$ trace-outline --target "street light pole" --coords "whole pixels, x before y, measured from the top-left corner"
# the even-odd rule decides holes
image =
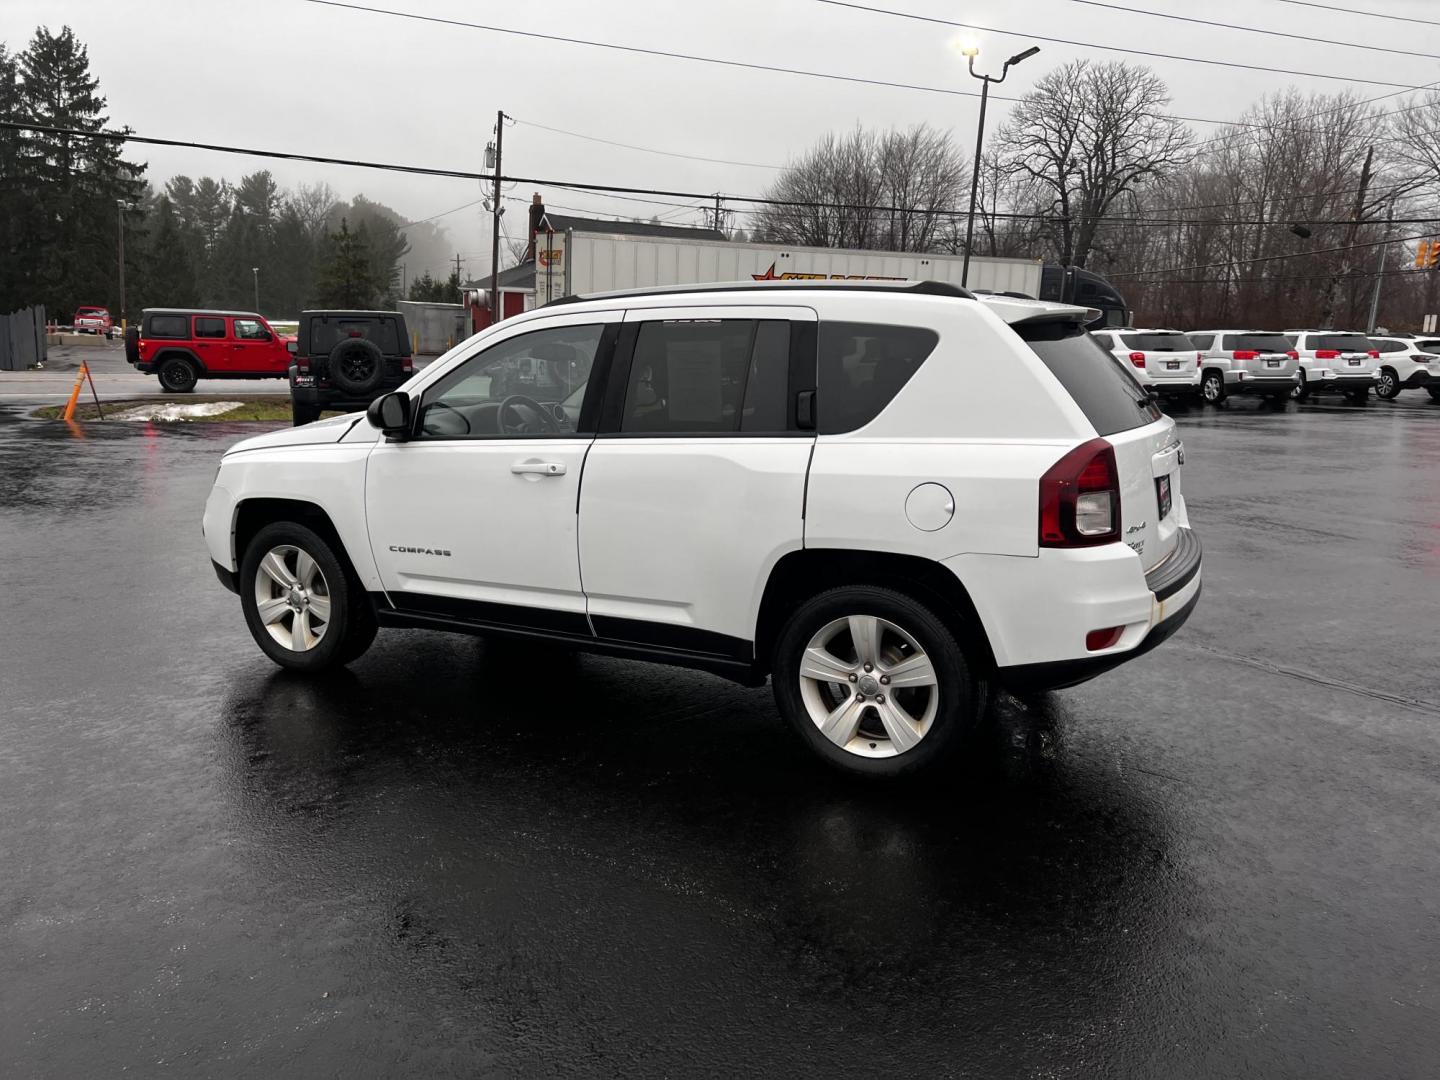
[[[967,286],[973,238],[986,113],[988,102],[988,89],[992,82],[998,85],[1004,81],[1011,66],[1018,64],[1039,52],[1039,47],[1034,46],[1006,60],[999,77],[977,74],[974,65],[975,59],[979,52],[979,46],[974,44],[962,47],[962,54],[968,58],[968,69],[971,76],[982,81],[982,90],[979,114],[967,219],[966,241],[962,266],[962,288]]]
[[[259,272],[259,267],[252,267],[252,274],[254,282],[254,308],[257,315],[259,314],[258,270]]]

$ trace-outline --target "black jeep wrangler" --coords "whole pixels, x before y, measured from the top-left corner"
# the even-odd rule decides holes
[[[296,341],[290,345],[293,360],[289,368],[293,423],[297,426],[317,420],[323,411],[362,411],[376,398],[401,386],[414,372],[411,343],[403,315],[392,311],[302,311]]]

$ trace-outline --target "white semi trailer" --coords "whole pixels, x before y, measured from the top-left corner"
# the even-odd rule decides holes
[[[858,279],[881,280],[930,280],[962,284],[962,256],[787,246],[771,244],[665,238],[570,230],[538,237],[543,256],[537,263],[534,305],[539,306],[561,296],[670,285],[728,281]],[[1039,259],[972,257],[966,286],[975,291],[1006,292],[1094,307],[1105,313],[1096,325],[1128,325],[1129,315],[1122,298],[1104,279],[1083,269],[1044,265]]]

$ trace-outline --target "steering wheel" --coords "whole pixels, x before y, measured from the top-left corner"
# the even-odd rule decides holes
[[[437,400],[430,403],[426,410],[427,414],[431,409],[446,409],[457,420],[464,425],[464,432],[455,434],[471,435],[471,426],[467,417],[456,408],[441,400]],[[429,427],[430,417],[427,416],[424,428],[427,434],[441,436],[453,433],[442,431],[432,431]]]
[[[502,434],[514,435],[533,434],[529,423],[515,406],[523,406],[537,418],[541,431],[558,434],[560,430],[554,419],[542,405],[526,395],[513,394],[506,397],[500,402],[496,416],[497,424]],[[521,422],[516,425],[508,425],[505,419],[507,410],[512,410]]]

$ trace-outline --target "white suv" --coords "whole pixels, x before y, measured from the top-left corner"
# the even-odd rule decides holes
[[[1371,336],[1370,341],[1379,354],[1379,367],[1376,384],[1376,395],[1387,400],[1394,399],[1403,389],[1426,388],[1433,400],[1440,401],[1440,339],[1418,337],[1409,335]]]
[[[225,453],[204,513],[204,534],[218,577],[236,592],[259,647],[281,666],[314,671],[356,659],[383,625],[497,635],[709,670],[757,686],[771,675],[779,709],[820,756],[852,772],[889,777],[933,765],[976,726],[990,683],[1030,689],[1074,685],[1144,652],[1180,628],[1199,598],[1201,556],[1179,487],[1183,450],[1173,425],[1112,357],[1085,334],[1086,308],[996,297],[981,301],[950,284],[710,285],[567,299],[499,323],[455,348],[367,411],[248,439]]]
[[[1177,331],[1165,329],[1132,329],[1121,328],[1095,331],[1092,336],[1130,368],[1131,372],[1144,387],[1162,395],[1195,395],[1200,390],[1200,354],[1195,344],[1185,335]]]
[[[1208,330],[1188,333],[1189,337],[1202,352],[1201,394],[1208,403],[1217,404],[1231,394],[1248,394],[1265,396],[1275,402],[1292,397],[1298,383],[1298,354],[1286,338],[1277,333],[1253,330]]]
[[[1359,333],[1328,330],[1312,331],[1286,330],[1284,336],[1298,353],[1300,377],[1293,396],[1302,401],[1314,393],[1326,391],[1340,392],[1354,402],[1365,402],[1377,378],[1378,352],[1368,338]]]

